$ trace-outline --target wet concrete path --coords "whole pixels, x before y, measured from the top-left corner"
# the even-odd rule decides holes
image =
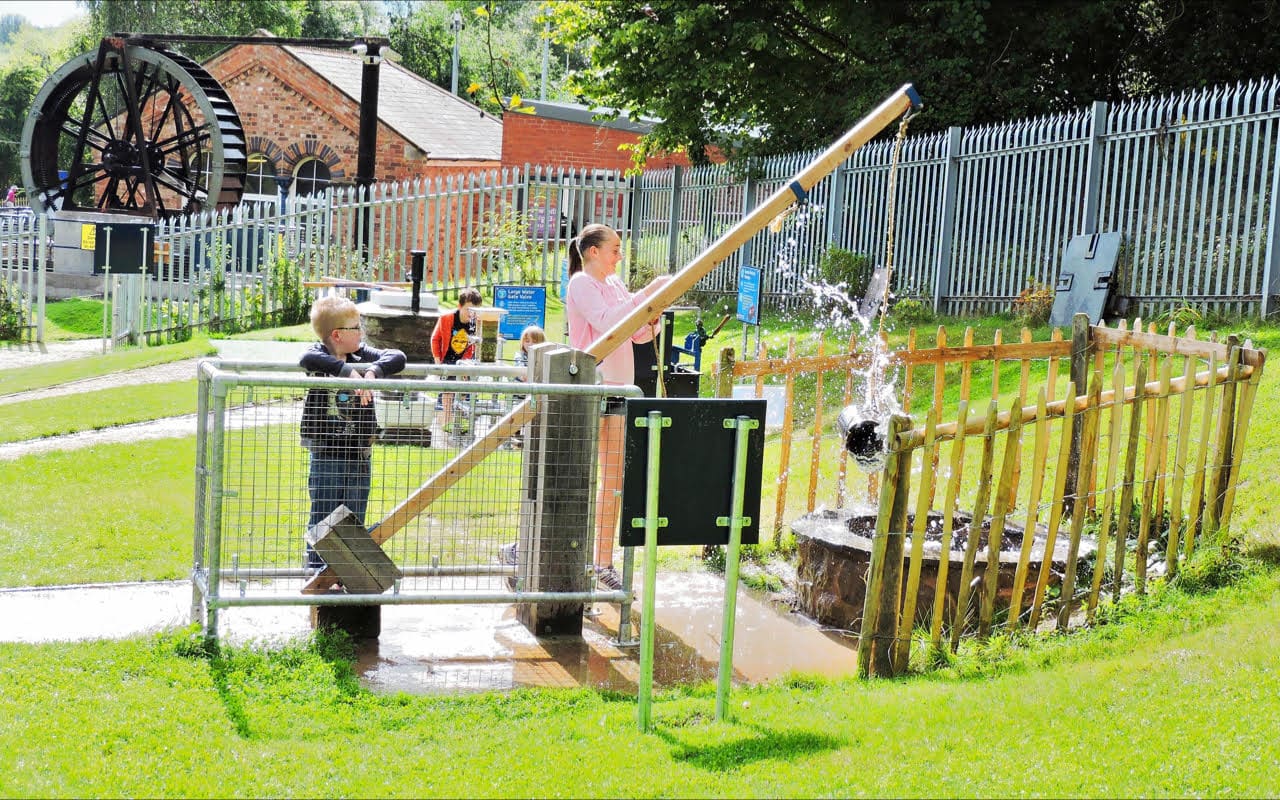
[[[501,690],[534,686],[585,687],[635,692],[639,670],[639,647],[617,645],[618,606],[597,603],[585,620],[583,637],[535,637],[518,621],[514,605],[388,606],[382,608],[382,634],[358,647],[358,668],[364,685],[376,692],[426,693]],[[190,619],[191,587],[187,581],[0,590],[0,641],[31,642],[131,637],[185,626]],[[740,589],[736,613],[734,671],[737,683],[758,684],[796,672],[834,677],[853,674],[856,667],[855,639],[823,628],[746,589]],[[724,585],[719,576],[698,572],[659,573],[656,595],[655,686],[715,681],[720,651]],[[310,633],[309,610],[303,607],[223,609],[220,613],[220,634],[228,643],[283,642],[303,638]],[[634,637],[639,638],[639,602],[634,607]]]

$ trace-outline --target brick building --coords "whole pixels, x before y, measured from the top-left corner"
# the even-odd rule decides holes
[[[593,170],[628,170],[632,165],[630,151],[619,149],[620,145],[633,144],[652,128],[652,123],[643,119],[635,120],[622,116],[614,120],[596,120],[594,111],[583,105],[545,101],[531,101],[526,99],[524,103],[534,109],[534,114],[508,113],[503,116],[502,141],[502,162],[504,166],[517,167],[530,164]],[[678,153],[647,159],[646,169],[660,169],[690,164],[686,156]]]
[[[274,197],[279,189],[287,196],[306,196],[331,184],[353,184],[357,167],[362,63],[359,56],[343,50],[260,44],[239,44],[221,52],[203,65],[228,91],[240,115],[248,141],[250,175],[245,194],[250,197]],[[498,167],[501,162],[502,122],[462,99],[386,59],[380,66],[376,160],[376,181],[398,181]]]

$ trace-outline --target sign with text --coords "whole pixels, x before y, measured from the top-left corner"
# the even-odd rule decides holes
[[[535,325],[545,328],[546,304],[546,288],[539,286],[496,286],[494,293],[494,305],[507,311],[499,323],[498,334],[509,341],[518,339],[526,326]]]
[[[737,319],[741,322],[754,325],[759,323],[759,311],[761,288],[761,268],[743,265],[739,273],[737,312]]]

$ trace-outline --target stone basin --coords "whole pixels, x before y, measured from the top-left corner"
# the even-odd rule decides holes
[[[818,510],[792,522],[798,548],[797,593],[800,610],[821,624],[849,630],[860,631],[866,588],[866,578],[876,518],[874,509]],[[921,575],[916,604],[916,624],[931,619],[941,553],[942,513],[931,510],[927,518]],[[1007,523],[1001,535],[995,609],[997,614],[1010,607],[1015,572],[1023,540],[1023,528]],[[954,518],[945,596],[950,617],[957,601],[965,547],[973,527],[971,514],[961,511]],[[1044,560],[1047,529],[1039,524],[1034,531],[1026,586],[1021,607],[1028,610],[1034,595],[1035,581]],[[1051,586],[1060,583],[1069,545],[1069,530],[1066,524],[1060,527],[1052,558]],[[976,580],[986,573],[990,519],[979,527],[973,575]],[[908,516],[908,539],[904,548],[903,582],[908,574],[911,548],[910,533],[914,526],[914,513]],[[1095,541],[1082,537],[1078,557],[1082,561],[1096,551]],[[977,587],[969,605],[970,623],[976,625]]]
[[[371,346],[381,348],[395,348],[404,352],[410,363],[434,363],[430,341],[432,333],[440,314],[435,296],[425,293],[420,294],[420,311],[415,315],[411,309],[411,296],[409,292],[374,291],[372,300],[357,304],[365,327],[365,338]]]

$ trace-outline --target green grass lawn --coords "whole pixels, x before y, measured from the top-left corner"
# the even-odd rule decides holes
[[[193,371],[193,380],[148,384],[127,385],[93,392],[88,399],[83,393],[44,399],[37,402],[12,404],[5,408],[6,424],[0,431],[0,442],[10,442],[104,428],[164,417],[196,413],[197,395]]]
[[[196,655],[180,636],[78,644],[0,645],[0,716],[0,793],[11,796],[401,796],[711,797],[1274,796],[1280,789],[1273,719],[1280,718],[1280,677],[1274,643],[1280,611],[1280,576],[1272,570],[1215,596],[1152,598],[1142,624],[1126,623],[1059,640],[1032,659],[1001,662],[998,652],[987,657],[991,671],[972,681],[945,676],[892,682],[823,681],[800,676],[734,692],[729,720],[714,722],[714,690],[706,686],[657,692],[652,733],[637,732],[633,696],[584,690],[527,690],[452,697],[377,696],[359,688],[339,642],[281,648],[233,648],[211,658]]]
[[[1280,418],[1279,372],[1271,369],[1258,393],[1232,526],[1273,566],[1254,566],[1241,582],[1215,593],[1192,595],[1156,581],[1149,596],[1104,605],[1104,624],[1068,635],[965,643],[955,661],[927,675],[896,681],[828,681],[798,676],[735,691],[731,720],[714,722],[714,689],[698,685],[658,693],[653,734],[636,732],[634,695],[581,690],[527,690],[456,697],[381,696],[360,688],[340,642],[231,648],[207,657],[180,634],[124,641],[0,646],[0,796],[1269,796],[1280,794],[1274,721],[1280,718],[1280,570],[1274,566],[1280,527],[1272,497],[1280,493],[1280,435],[1268,421]],[[194,452],[190,437],[114,445],[16,459],[0,468],[0,587],[183,577],[190,572]],[[195,394],[194,380],[185,386],[155,385],[141,397],[110,389],[15,418],[46,430],[75,425],[112,404],[133,414],[165,416]],[[793,443],[789,510],[801,508],[807,487],[808,449],[800,436]],[[1260,347],[1280,342],[1280,328],[1249,330]],[[984,321],[977,342],[989,342],[997,321]],[[957,342],[966,321],[948,321],[949,338]],[[772,495],[765,496],[761,516],[772,514]]]
[[[123,347],[114,349],[107,353],[45,364],[36,369],[0,369],[0,395],[52,387],[79,380],[100,377],[127,370],[136,369],[192,358],[212,355],[216,352],[206,337],[200,336],[183,343],[151,347]]]

